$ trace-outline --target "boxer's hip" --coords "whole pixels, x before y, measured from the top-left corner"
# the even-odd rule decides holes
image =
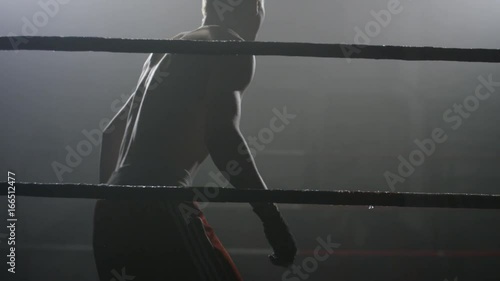
[[[170,238],[179,240],[181,234],[176,226],[180,215],[179,209],[187,206],[189,210],[199,210],[194,202],[174,202],[165,197],[152,200],[128,200],[124,199],[114,200],[99,200],[96,202],[94,215],[94,226],[97,231],[94,233],[112,233],[115,237],[119,232],[124,233],[125,239],[129,239],[140,240],[144,231],[148,232],[149,241],[156,239],[165,239]],[[107,184],[122,185],[178,185],[174,176],[170,175],[165,171],[162,175],[156,171],[148,170],[143,167],[129,166],[124,166],[113,172]]]
[[[106,221],[112,224],[130,224],[130,222],[143,225],[145,227],[153,227],[157,228],[159,222],[166,223],[172,223],[172,215],[169,210],[173,205],[178,206],[181,202],[173,202],[165,198],[159,198],[154,200],[127,200],[123,199],[117,200],[98,200],[95,207],[95,221]],[[171,173],[167,170],[158,171],[153,168],[148,169],[146,167],[126,165],[113,172],[107,183],[113,185],[162,185],[179,186],[179,176]],[[188,204],[193,209],[192,202],[184,202],[183,205]]]

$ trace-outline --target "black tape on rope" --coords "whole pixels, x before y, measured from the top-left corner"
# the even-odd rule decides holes
[[[472,62],[500,62],[500,49],[472,49],[429,47],[397,46],[385,46],[346,44],[292,43],[280,42],[250,42],[228,41],[201,41],[179,40],[133,39],[84,37],[54,37],[22,36],[6,36],[0,38],[0,50],[38,50],[61,51],[76,51],[81,52],[85,51],[131,53],[168,53],[191,54],[228,55],[290,56],[362,59],[403,60],[416,61],[449,61]]]
[[[405,193],[383,192],[353,191],[328,191],[306,190],[241,190],[229,188],[217,188],[217,192],[212,188],[195,187],[189,188],[157,186],[124,186],[100,184],[52,184],[30,183],[15,183],[15,195],[21,196],[64,198],[111,199],[146,200],[158,200],[162,197],[164,200],[179,201],[241,202],[268,202],[298,204],[383,206],[404,207],[460,208],[485,209],[500,209],[500,195],[486,194],[423,193]],[[0,182],[1,190],[0,195],[7,196],[8,182]]]

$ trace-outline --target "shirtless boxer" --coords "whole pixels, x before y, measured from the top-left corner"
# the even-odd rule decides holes
[[[136,89],[126,104],[110,123],[103,135],[100,169],[100,182],[112,184],[133,184],[191,186],[192,178],[201,163],[210,155],[221,172],[238,166],[238,173],[223,173],[234,187],[244,189],[266,189],[239,128],[241,99],[244,91],[253,78],[255,63],[254,56],[217,56],[166,54],[151,54],[145,63]],[[171,202],[165,198],[152,201],[98,200],[95,209],[93,243],[98,274],[101,281],[122,280],[214,280],[242,280],[233,262],[195,203],[189,202]],[[254,40],[264,15],[263,0],[203,0],[203,25],[195,30],[177,35],[172,39],[187,40]],[[274,265],[285,266],[292,264],[297,250],[293,239],[275,204],[251,203],[254,211],[262,221],[265,234],[274,252],[269,258]],[[196,210],[189,221],[184,220],[179,204],[188,204]]]

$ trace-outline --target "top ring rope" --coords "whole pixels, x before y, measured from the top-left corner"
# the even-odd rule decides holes
[[[148,200],[157,200],[162,199],[175,201],[228,202],[266,202],[300,204],[371,206],[416,207],[484,209],[500,209],[500,195],[488,194],[421,193],[408,193],[353,191],[286,190],[259,190],[249,189],[241,190],[229,188],[207,188],[197,187],[183,188],[163,186],[138,186],[95,184],[51,184],[29,183],[15,183],[15,195],[22,196],[64,198],[109,199]],[[5,182],[0,182],[0,195],[7,196],[9,184]]]
[[[80,52],[87,51],[133,53],[167,53],[221,55],[238,55],[283,56],[343,58],[356,59],[374,59],[420,61],[449,61],[472,62],[500,62],[500,49],[469,49],[432,47],[360,45],[352,44],[330,44],[308,43],[264,42],[216,41],[167,40],[147,39],[129,39],[86,37],[49,37],[27,36],[6,36],[0,38],[0,50],[39,50],[62,51],[76,51]]]

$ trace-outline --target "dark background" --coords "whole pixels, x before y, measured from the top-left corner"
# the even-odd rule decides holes
[[[270,123],[273,108],[281,110],[284,106],[297,117],[257,154],[256,161],[269,188],[341,190],[391,190],[384,177],[386,170],[396,173],[400,154],[406,159],[416,147],[414,140],[428,138],[435,127],[443,128],[448,137],[405,182],[396,184],[395,191],[498,193],[500,160],[499,155],[500,87],[455,131],[441,117],[445,111],[474,93],[479,77],[492,75],[494,81],[500,81],[499,64],[439,62],[413,62],[276,57],[258,57],[256,76],[244,98],[242,128],[245,136],[255,136]],[[282,205],[283,212],[296,236],[302,253],[295,263],[300,266],[318,244],[315,239],[329,237],[341,246],[304,280],[455,280],[500,280],[499,211],[488,211]],[[8,170],[16,172],[18,181],[60,182],[51,165],[55,162],[65,163],[66,146],[73,148],[86,139],[81,131],[98,129],[100,120],[114,116],[111,104],[132,92],[147,54],[119,54],[20,51],[0,53],[0,115],[2,135],[0,139],[0,170],[6,175]],[[18,198],[17,273],[14,280],[97,280],[91,246],[93,200]],[[127,1],[70,0],[33,35],[92,36],[138,38],[168,38],[180,32],[197,28],[201,22],[200,1],[162,0]],[[499,48],[498,28],[500,3],[495,1],[401,0],[403,11],[393,16],[389,24],[367,43],[378,44],[483,48]],[[318,0],[266,0],[267,16],[257,40],[335,43],[353,43],[357,27],[363,29],[373,18],[369,11],[387,10],[387,0],[361,1]],[[205,210],[208,218],[231,253],[246,280],[282,280],[283,270],[270,266],[265,257],[269,250],[258,221],[246,204],[210,204]],[[0,7],[0,35],[22,35],[23,16],[32,21],[33,15],[42,10],[36,0],[4,0]],[[97,183],[99,147],[95,147],[73,171],[62,176],[62,182]],[[207,160],[196,179],[196,186],[211,182],[209,172],[218,170]],[[2,222],[6,217],[6,200],[2,198],[5,210],[0,212]]]

